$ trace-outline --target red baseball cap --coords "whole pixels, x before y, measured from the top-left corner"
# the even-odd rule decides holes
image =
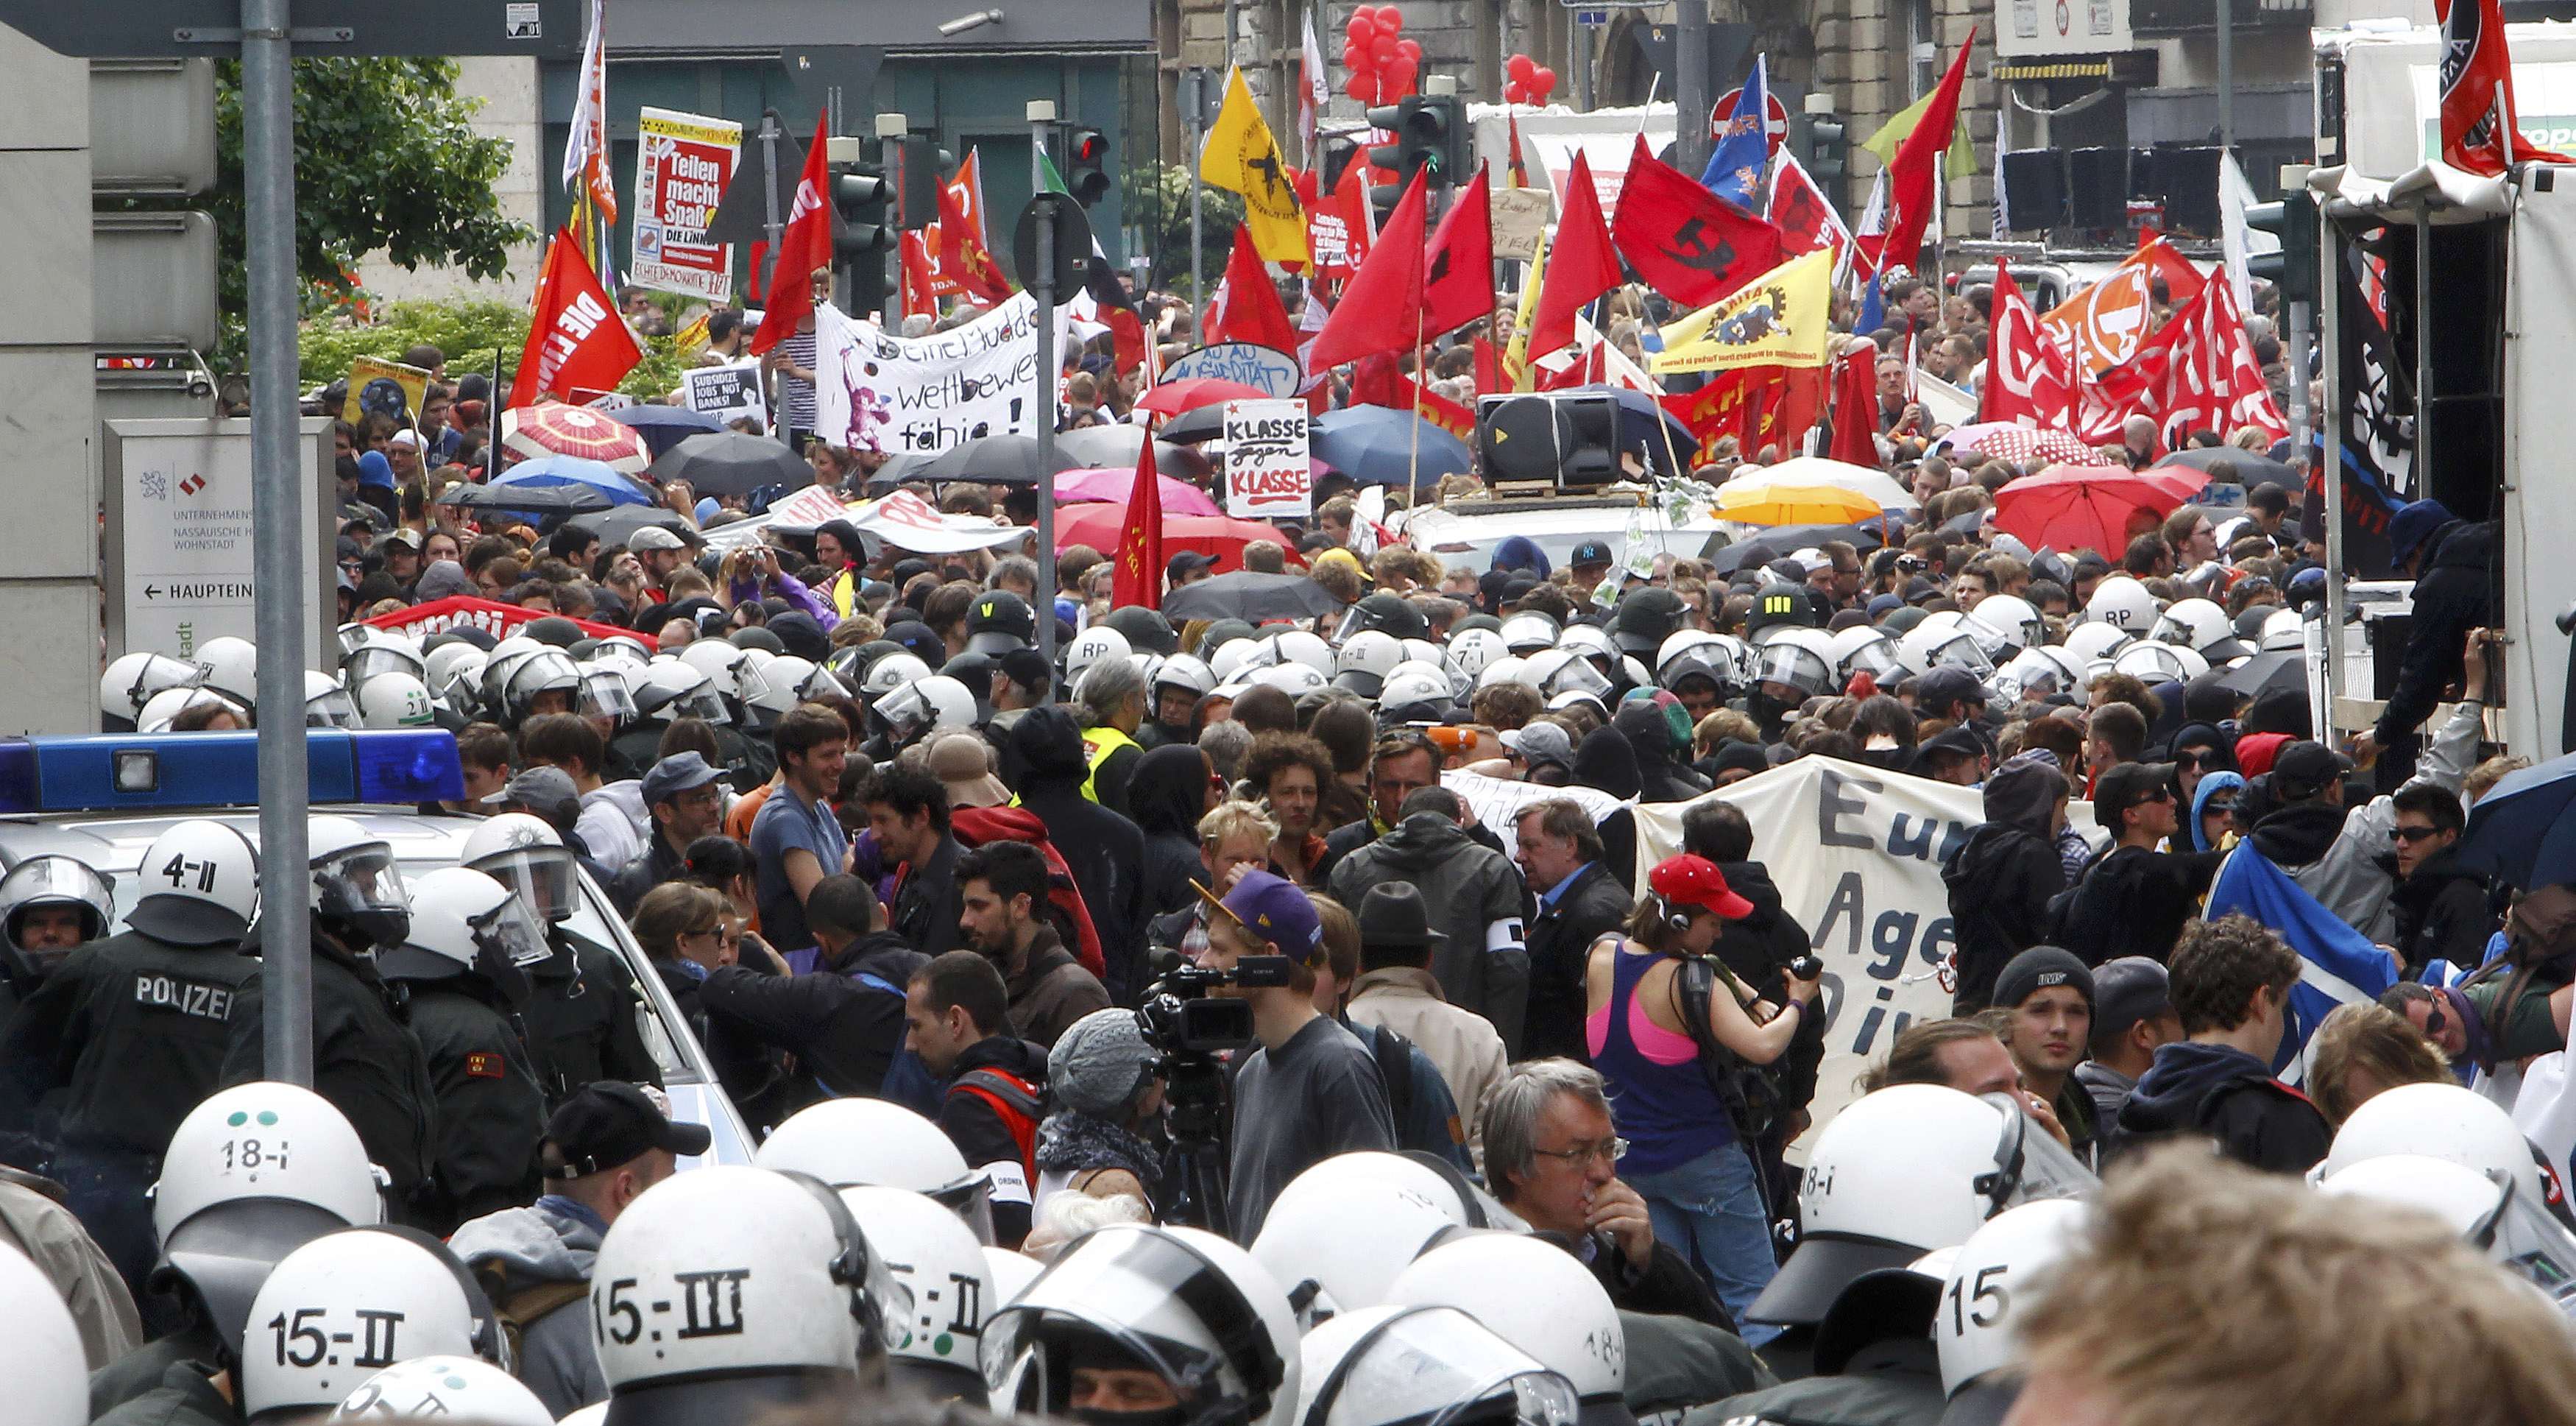
[[[1684,853],[1667,859],[1653,867],[1649,879],[1650,889],[1669,906],[1698,908],[1732,921],[1749,917],[1757,909],[1748,900],[1730,890],[1718,865],[1702,857]]]

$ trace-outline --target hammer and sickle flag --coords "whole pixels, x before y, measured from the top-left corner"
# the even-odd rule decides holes
[[[1291,174],[1238,69],[1230,70],[1220,114],[1206,135],[1200,161],[1200,175],[1204,182],[1243,195],[1246,221],[1256,252],[1264,261],[1302,264],[1309,260],[1306,227]]]

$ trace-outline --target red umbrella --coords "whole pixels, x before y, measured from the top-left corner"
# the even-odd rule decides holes
[[[2192,483],[2179,478],[2183,471],[2134,472],[2117,466],[2062,466],[2008,483],[1997,493],[1994,525],[2034,548],[2045,546],[2064,552],[2086,547],[2111,556],[2125,550],[2134,513],[2145,509],[2159,520],[2186,502],[2207,479]]]
[[[2069,433],[2021,426],[2013,423],[1995,422],[1956,427],[1943,438],[1954,448],[2018,462],[2039,459],[2087,464],[2099,458],[2097,452]]]
[[[503,412],[500,435],[504,447],[527,457],[561,455],[601,462],[627,475],[641,475],[652,462],[652,452],[639,431],[597,410],[556,402],[544,402]]]
[[[1053,481],[1058,505],[1093,503],[1125,503],[1134,491],[1134,470],[1084,469],[1058,472]],[[1166,511],[1183,515],[1214,516],[1222,513],[1213,498],[1201,488],[1158,474],[1158,489]]]
[[[1234,400],[1270,400],[1270,393],[1242,383],[1216,378],[1186,378],[1163,383],[1151,389],[1136,404],[1135,409],[1168,417],[1201,407]]]
[[[1162,526],[1162,547],[1165,558],[1185,550],[1217,556],[1219,573],[1242,568],[1241,551],[1248,542],[1267,539],[1293,551],[1294,546],[1281,531],[1269,523],[1216,516],[1165,515]],[[1058,550],[1083,543],[1104,551],[1117,550],[1124,530],[1126,507],[1124,501],[1063,507],[1055,524]]]

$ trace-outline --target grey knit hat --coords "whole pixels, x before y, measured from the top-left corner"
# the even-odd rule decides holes
[[[1089,1117],[1123,1121],[1159,1056],[1145,1040],[1132,1010],[1109,1008],[1090,1013],[1065,1030],[1048,1054],[1048,1088],[1065,1107]]]

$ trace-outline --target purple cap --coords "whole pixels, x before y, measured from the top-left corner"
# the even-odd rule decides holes
[[[1322,931],[1320,919],[1307,895],[1292,883],[1272,873],[1256,870],[1247,872],[1216,906],[1255,940],[1265,942],[1298,963],[1309,964],[1320,951]]]

